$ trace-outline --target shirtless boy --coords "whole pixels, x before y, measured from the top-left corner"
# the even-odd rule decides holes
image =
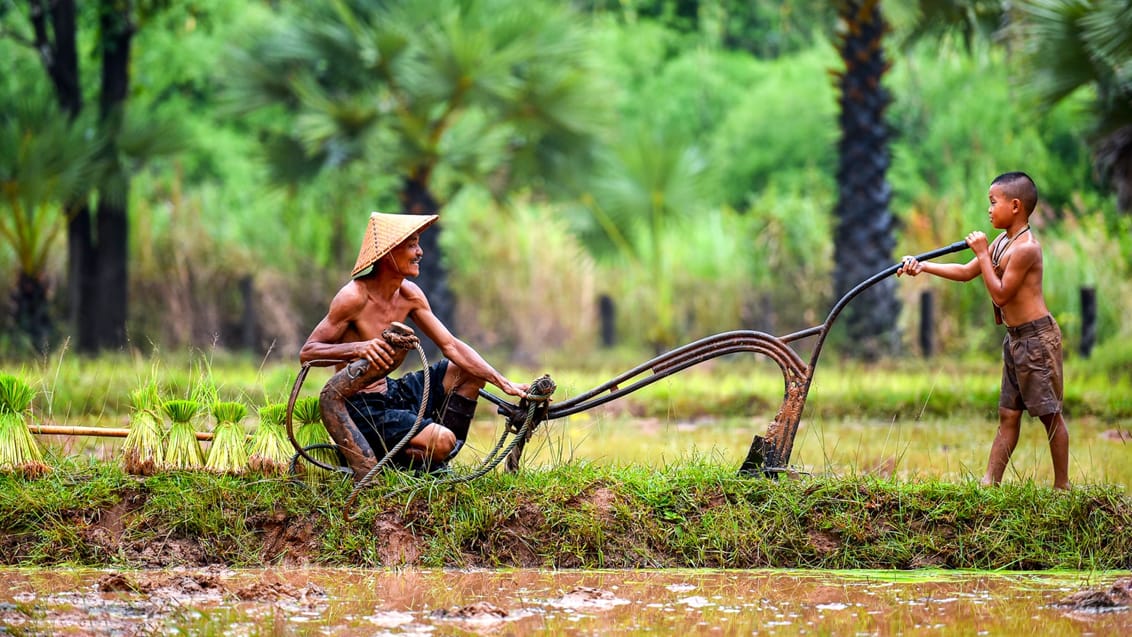
[[[1069,435],[1061,412],[1063,391],[1061,331],[1046,306],[1042,289],[1043,260],[1041,246],[1029,227],[1029,217],[1037,205],[1038,195],[1034,181],[1023,172],[1011,172],[996,177],[989,187],[989,217],[993,227],[1004,231],[988,245],[985,233],[976,230],[967,235],[966,241],[976,257],[965,264],[943,264],[917,261],[913,256],[904,256],[898,274],[918,275],[922,272],[965,283],[981,275],[994,307],[996,322],[1005,323],[1007,332],[1003,345],[1003,367],[999,405],[1000,422],[982,484],[999,485],[1018,439],[1023,409],[1040,419],[1047,432],[1054,471],[1054,488],[1069,489],[1068,470]]]

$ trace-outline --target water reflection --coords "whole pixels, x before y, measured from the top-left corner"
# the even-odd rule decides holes
[[[0,572],[0,634],[183,634],[270,635],[637,634],[899,635],[904,634],[971,635],[981,634],[1122,635],[1132,631],[1132,609],[1083,613],[1054,606],[1073,592],[1112,585],[1118,574],[1022,573],[763,571],[495,571],[300,569],[124,571],[55,571],[8,569]]]

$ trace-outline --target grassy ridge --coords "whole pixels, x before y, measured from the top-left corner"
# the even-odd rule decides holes
[[[733,467],[695,462],[662,469],[577,464],[510,475],[495,473],[465,485],[433,487],[386,497],[406,478],[390,473],[362,496],[355,521],[345,520],[341,506],[351,487],[344,481],[311,487],[282,481],[184,472],[135,479],[109,463],[64,461],[48,478],[33,481],[0,474],[0,554],[4,564],[154,567],[220,563],[238,566],[289,563],[365,566],[616,568],[659,567],[750,567],[1046,569],[1132,569],[1132,500],[1113,487],[1089,486],[1062,494],[1026,481],[986,490],[972,483],[900,482],[869,477],[765,480],[736,477]]]

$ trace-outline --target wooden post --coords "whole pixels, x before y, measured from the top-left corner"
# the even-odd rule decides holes
[[[919,341],[922,354],[925,358],[931,358],[934,353],[934,296],[930,290],[926,290],[921,293],[920,302],[920,318]]]
[[[1096,341],[1096,321],[1097,317],[1096,298],[1096,290],[1092,287],[1081,287],[1080,294],[1082,328],[1079,346],[1079,352],[1083,358],[1089,358]]]
[[[603,294],[599,296],[599,314],[601,345],[606,348],[610,348],[616,345],[616,327],[615,322],[616,316],[616,310],[613,299],[609,295]]]
[[[241,319],[242,335],[242,347],[247,350],[254,351],[258,349],[257,325],[258,321],[254,300],[254,280],[252,276],[248,275],[241,278],[239,285],[241,295],[243,302],[243,311]]]

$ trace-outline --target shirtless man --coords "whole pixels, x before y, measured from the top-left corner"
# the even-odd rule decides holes
[[[942,264],[917,261],[913,256],[904,256],[898,274],[917,275],[924,272],[951,280],[965,282],[981,275],[994,307],[996,322],[1007,324],[1007,334],[1003,343],[1003,368],[999,406],[1000,423],[981,484],[998,485],[1019,438],[1020,421],[1024,409],[1041,420],[1047,432],[1054,471],[1054,488],[1069,489],[1068,470],[1069,435],[1061,412],[1063,395],[1061,332],[1045,303],[1042,287],[1043,262],[1041,246],[1029,227],[1029,218],[1036,206],[1038,195],[1034,181],[1025,173],[1013,172],[998,176],[989,187],[989,215],[992,226],[1003,231],[989,246],[984,232],[972,231],[965,240],[976,256],[965,264]]]
[[[452,335],[434,314],[425,295],[417,285],[406,279],[419,276],[422,253],[419,236],[438,216],[372,213],[351,280],[333,297],[327,314],[315,327],[300,352],[300,362],[317,366],[335,365],[339,370],[325,386],[319,398],[325,425],[359,480],[413,428],[423,398],[424,374],[429,374],[430,390],[424,419],[419,430],[390,462],[401,468],[438,469],[458,452],[466,438],[480,389],[489,382],[511,396],[526,396],[527,385],[513,383],[488,364],[474,349]],[[447,357],[426,369],[394,379],[386,378],[404,362],[409,350],[388,343],[381,334],[394,323],[410,319]]]

